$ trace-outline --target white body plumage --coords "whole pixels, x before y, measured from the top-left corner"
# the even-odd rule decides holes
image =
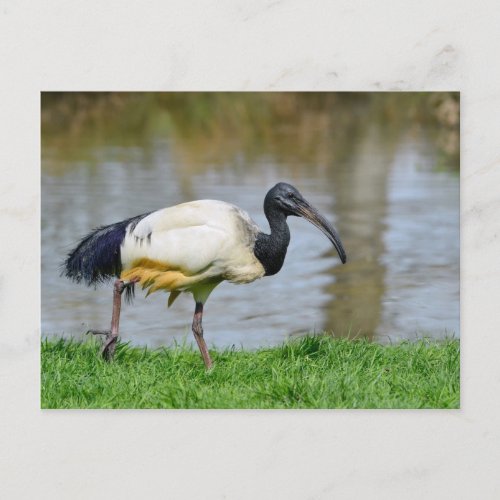
[[[204,303],[215,286],[224,280],[236,283],[247,283],[264,276],[265,270],[253,251],[259,228],[246,212],[231,204],[215,200],[199,200],[162,209],[154,212],[145,217],[136,224],[129,224],[120,250],[122,267],[121,280],[136,280],[151,292],[162,290],[173,292],[192,292],[196,301]],[[170,304],[174,300],[178,293],[171,296]]]

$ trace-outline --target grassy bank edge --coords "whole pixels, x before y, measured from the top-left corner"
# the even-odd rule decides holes
[[[94,340],[81,343],[62,339],[44,339],[41,346],[42,408],[458,408],[460,403],[460,342],[454,338],[441,341],[423,340],[387,345],[374,344],[364,340],[347,340],[324,335],[314,335],[291,340],[280,346],[250,351],[227,349],[220,351],[212,350],[215,368],[207,373],[197,350],[185,345],[155,349],[118,344],[114,363],[108,364],[99,358],[99,343]]]

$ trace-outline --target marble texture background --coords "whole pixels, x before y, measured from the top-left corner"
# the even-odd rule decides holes
[[[0,111],[0,235],[0,493],[4,499],[45,498],[284,498],[289,499],[358,498],[498,498],[500,487],[500,361],[500,285],[500,63],[500,3],[494,0],[456,2],[441,0],[406,2],[264,0],[244,1],[54,1],[37,2],[1,0],[0,5]],[[263,90],[461,90],[462,103],[461,254],[462,410],[450,411],[45,411],[39,410],[40,234],[40,116],[40,90]]]

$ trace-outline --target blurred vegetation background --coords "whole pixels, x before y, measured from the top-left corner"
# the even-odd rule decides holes
[[[141,138],[163,129],[166,135],[175,137],[176,152],[184,163],[209,162],[222,163],[237,162],[242,153],[249,162],[256,158],[264,151],[269,152],[279,160],[291,164],[315,159],[321,163],[329,156],[330,142],[342,143],[342,139],[353,135],[364,122],[383,122],[390,128],[398,129],[409,126],[439,126],[435,139],[437,147],[450,157],[449,165],[458,165],[460,111],[459,92],[357,92],[353,93],[317,92],[170,92],[164,93],[118,92],[43,92],[41,102],[42,140],[54,147],[63,149],[65,154],[80,154],[87,144],[109,143],[116,137],[122,145],[129,140],[133,145]],[[290,132],[296,135],[296,141],[289,141]]]

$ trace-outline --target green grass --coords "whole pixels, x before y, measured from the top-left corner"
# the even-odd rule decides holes
[[[308,336],[287,343],[282,346],[254,351],[213,351],[214,369],[206,372],[199,352],[185,347],[166,348],[152,351],[123,344],[118,345],[114,362],[106,363],[99,358],[99,345],[95,342],[78,343],[62,340],[43,340],[41,351],[41,408],[459,408],[459,340],[449,340],[442,342],[422,341],[385,346],[362,340],[353,341],[325,336]]]

